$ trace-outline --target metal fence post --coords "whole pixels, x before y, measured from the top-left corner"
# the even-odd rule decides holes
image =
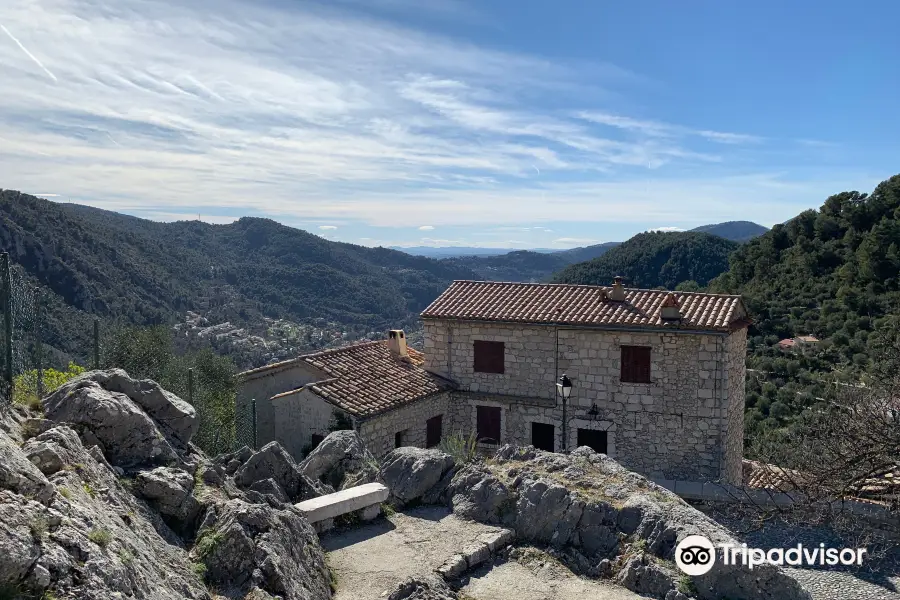
[[[256,450],[258,449],[257,444],[257,422],[256,403],[256,399],[252,399],[251,402],[252,424],[253,442],[253,449]]]
[[[43,369],[43,356],[42,333],[43,303],[43,293],[38,292],[36,296],[36,307],[35,330],[36,346],[35,350],[37,367],[37,392],[38,398],[42,399],[44,394]]]
[[[99,371],[100,367],[100,352],[99,329],[99,319],[95,317],[94,321],[93,340],[93,355],[94,369]]]
[[[4,382],[8,396],[5,400],[11,402],[14,394],[13,369],[13,349],[12,342],[13,328],[11,298],[12,291],[11,286],[11,272],[9,254],[4,252],[0,257],[0,266],[3,288],[2,305],[5,330],[5,338],[4,342],[5,354]]]

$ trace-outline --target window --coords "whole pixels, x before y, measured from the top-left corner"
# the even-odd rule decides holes
[[[551,424],[532,422],[532,444],[535,448],[552,452],[556,449],[554,447],[555,435],[555,427]]]
[[[482,341],[474,341],[474,372],[503,374],[505,365],[504,356],[504,342]]]
[[[400,431],[395,434],[395,448],[403,447],[405,435],[405,431]]]
[[[577,447],[587,446],[599,453],[607,454],[607,431],[604,431],[578,428],[577,433]]]
[[[440,443],[442,436],[442,415],[438,415],[426,421],[426,447],[430,448],[436,446]]]
[[[477,432],[478,442],[483,442],[491,444],[499,444],[501,437],[501,407],[477,406]]]
[[[318,447],[319,444],[323,441],[325,436],[324,436],[320,434],[312,434],[311,439],[311,445],[313,450]]]
[[[620,378],[622,382],[635,383],[651,383],[651,348],[640,346],[621,346],[621,374]]]

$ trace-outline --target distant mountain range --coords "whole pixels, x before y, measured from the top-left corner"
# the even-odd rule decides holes
[[[433,248],[427,247],[397,248],[406,252],[431,256],[453,265],[458,268],[471,270],[477,274],[479,279],[524,282],[536,282],[547,281],[556,273],[572,265],[599,258],[623,242],[609,242],[601,244],[565,250],[536,249],[530,250],[509,250],[469,247],[451,247]],[[766,227],[747,221],[732,221],[723,223],[702,226],[685,233],[704,233],[731,241],[743,243],[768,231]]]

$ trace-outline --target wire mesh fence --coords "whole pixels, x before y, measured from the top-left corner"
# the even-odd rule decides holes
[[[95,319],[85,321],[85,328],[90,331],[90,347],[80,352],[82,365],[71,364],[62,370],[48,367],[48,349],[44,332],[46,309],[46,300],[39,288],[27,280],[25,274],[11,268],[9,256],[4,252],[0,257],[0,311],[2,315],[2,347],[0,351],[0,413],[16,402],[39,409],[41,398],[66,381],[88,369],[103,368],[122,368],[134,379],[151,379],[194,406],[200,424],[193,441],[210,455],[231,451],[243,445],[255,447],[255,405],[236,414],[234,364],[228,359],[217,355],[209,349],[176,352],[171,329],[165,326],[147,327],[120,326]]]

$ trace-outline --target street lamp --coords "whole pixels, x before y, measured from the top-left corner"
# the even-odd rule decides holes
[[[570,396],[572,388],[572,383],[565,373],[558,379],[557,386],[558,395],[562,398],[562,406],[563,410],[562,419],[562,449],[564,453],[567,449],[567,438],[568,434],[567,417],[567,401]]]

